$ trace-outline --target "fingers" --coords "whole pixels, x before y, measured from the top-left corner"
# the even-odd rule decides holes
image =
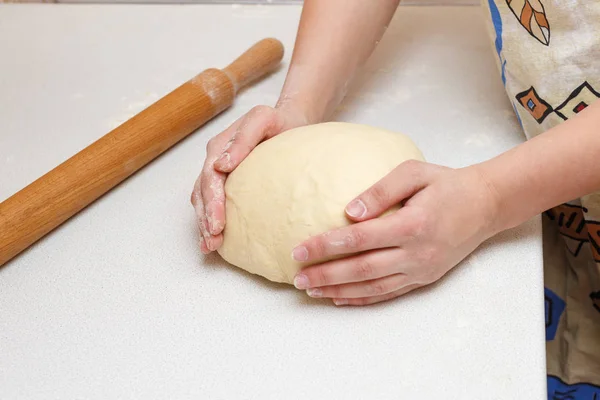
[[[197,214],[197,221],[202,237],[200,245],[202,251],[215,251],[221,244],[223,239],[222,234],[225,224],[225,198],[224,187],[227,174],[235,169],[257,144],[281,132],[284,125],[284,119],[277,110],[266,106],[258,106],[236,121],[222,133],[211,139],[207,145],[207,156],[200,177],[197,179],[191,199]]]
[[[211,250],[209,249],[205,238],[209,238],[209,241],[211,236],[209,232],[207,227],[206,216],[203,205],[196,195],[195,196],[196,191],[194,191],[192,195],[192,202],[194,206],[196,213],[196,223],[201,235],[200,240],[200,247],[203,254],[208,254]]]
[[[399,248],[390,248],[381,250],[373,251],[358,255],[304,268],[297,274],[294,280],[294,286],[299,289],[305,289],[372,280],[399,273],[404,271],[407,261],[405,251]]]
[[[205,241],[204,240],[202,236],[199,242],[199,246],[200,248],[202,253],[205,254],[205,255],[210,253],[210,249],[208,249],[208,248]]]
[[[192,194],[192,203],[194,206],[196,213],[196,222],[201,235],[200,242],[200,248],[203,254],[207,254],[215,250],[221,246],[223,241],[223,234],[212,235],[209,231],[208,219],[207,218],[203,203],[200,198],[199,190],[195,190]]]
[[[395,214],[381,218],[377,218],[348,226],[312,237],[293,249],[292,257],[296,262],[311,263],[341,255],[356,253],[374,249],[397,246],[412,238],[412,224],[403,223],[402,219],[403,209]]]
[[[230,128],[234,132],[229,132],[231,138],[226,144],[222,152],[218,157],[214,165],[215,169],[222,172],[231,172],[236,168],[259,143],[274,136],[282,131],[284,126],[284,119],[276,109],[266,106],[256,106],[249,112],[236,124]]]
[[[199,178],[200,192],[201,198],[199,204],[202,204],[207,222],[209,231],[211,235],[217,235],[221,233],[224,227],[225,221],[225,195],[224,188],[226,176],[224,173],[214,170],[211,160],[207,159]]]
[[[225,198],[224,187],[226,178],[226,174],[215,169],[215,161],[227,146],[228,140],[234,131],[238,129],[242,121],[243,117],[234,122],[231,126],[221,133],[210,140],[207,145],[207,153],[204,165],[200,175],[196,182],[192,196],[192,202],[196,208],[199,220],[204,220],[207,227],[207,231],[200,230],[208,248],[212,251],[216,251],[218,240],[211,240],[222,233],[225,225]],[[202,209],[202,212],[197,211]]]
[[[201,250],[206,253],[203,249],[202,242],[208,252],[216,250],[222,243],[222,233],[225,223],[225,200],[224,185],[226,175],[215,170],[213,166],[215,157],[214,154],[222,148],[226,138],[222,133],[209,141],[207,145],[207,156],[201,173],[195,183],[191,198],[197,217],[197,222],[202,238],[200,242]]]
[[[202,251],[205,247],[209,251],[215,251],[221,244],[223,239],[222,234],[225,224],[225,196],[224,189],[227,173],[231,172],[250,152],[260,142],[277,134],[283,129],[284,122],[278,111],[270,107],[264,106],[258,106],[236,121],[222,133],[211,139],[207,145],[207,156],[200,176],[197,180],[192,195],[192,201],[198,217],[197,221],[202,237],[200,245]]]
[[[418,284],[413,284],[404,287],[396,291],[388,293],[384,295],[367,297],[361,298],[334,298],[333,301],[337,306],[343,306],[347,305],[354,306],[362,306],[374,304],[394,299],[410,292],[413,290],[417,289],[422,286]]]
[[[308,295],[315,298],[343,298],[348,299],[372,297],[379,297],[399,290],[413,283],[407,274],[396,274],[368,281],[328,286],[316,288],[311,288],[306,291]]]
[[[207,157],[200,176],[197,181],[191,197],[198,216],[198,224],[202,237],[200,244],[201,250],[215,251],[221,244],[223,239],[222,234],[225,224],[225,196],[224,189],[227,173],[233,171],[259,143],[278,134],[284,129],[285,119],[279,110],[266,106],[257,106],[235,122],[223,132],[210,140],[207,146]]]
[[[207,171],[201,181],[202,202],[205,206],[206,218],[209,231],[211,235],[218,235],[224,229],[225,219],[225,197],[224,188],[226,175],[215,171]]]
[[[217,250],[222,244],[224,238],[222,234],[212,235],[208,232],[206,219],[198,220],[198,226],[200,231],[201,237],[199,241],[200,249],[203,254],[208,254],[213,251]]]
[[[414,160],[410,160],[401,164],[391,172],[348,204],[345,211],[349,218],[356,221],[362,221],[376,217],[382,214],[390,208],[416,193],[426,185],[428,178],[428,172],[435,167],[429,164]]]

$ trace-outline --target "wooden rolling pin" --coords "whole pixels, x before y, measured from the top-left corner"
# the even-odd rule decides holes
[[[231,105],[237,92],[253,81],[274,70],[283,57],[283,46],[277,39],[264,39],[256,44],[223,70],[209,69],[196,76],[29,185],[0,204],[0,266],[15,256],[138,170],[202,125]]]

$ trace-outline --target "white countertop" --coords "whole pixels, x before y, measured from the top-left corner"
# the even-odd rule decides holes
[[[232,108],[0,269],[0,395],[1,399],[108,398],[239,399],[545,399],[545,374],[541,226],[538,219],[491,239],[436,286],[383,305],[364,308],[337,308],[286,286],[272,284],[226,265],[216,257],[203,258],[196,247],[197,237],[189,193],[202,164],[207,140],[255,104],[274,104],[285,75],[285,68],[241,95]],[[0,5],[0,200],[3,200],[201,70],[211,67],[222,67],[257,40],[271,35],[285,42],[289,61],[300,10],[299,6],[29,6]],[[362,76],[337,115],[338,120],[369,124],[407,133],[420,146],[429,161],[450,166],[465,166],[491,157],[524,140],[500,81],[479,7],[432,8],[406,6],[400,10]]]

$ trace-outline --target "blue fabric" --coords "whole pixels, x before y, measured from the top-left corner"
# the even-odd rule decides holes
[[[545,288],[544,295],[545,293],[545,311],[546,341],[554,340],[560,319],[564,310],[566,305],[565,301],[548,288]]]
[[[502,24],[502,20],[498,9],[494,1],[495,0],[488,0],[489,5],[491,14],[491,17],[494,28],[496,34],[495,45],[496,50],[501,63],[501,75],[503,84],[506,85],[506,78],[505,74],[506,68],[506,61],[502,61],[502,52],[503,46],[502,33],[503,29]]]
[[[548,376],[547,382],[548,384],[548,400],[600,400],[600,387],[586,383],[580,383],[569,385],[563,382],[558,378],[554,376]]]

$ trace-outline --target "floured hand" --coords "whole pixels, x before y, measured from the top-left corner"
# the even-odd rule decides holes
[[[213,138],[208,142],[206,160],[200,175],[196,181],[191,197],[191,201],[196,211],[197,223],[201,235],[200,242],[201,251],[205,254],[214,251],[221,246],[223,239],[222,232],[225,226],[225,198],[224,187],[227,174],[233,171],[258,144],[284,131],[307,123],[306,118],[299,112],[281,107],[257,106],[236,121],[224,131]]]
[[[391,299],[438,280],[495,232],[498,203],[494,190],[476,168],[453,169],[416,161],[409,161],[402,164],[380,181],[351,202],[346,209],[346,215],[358,223],[310,238],[294,249],[292,258],[301,262],[313,263],[339,256],[343,258],[306,267],[295,276],[294,285],[299,289],[306,289],[309,296],[331,298],[338,305],[366,305]],[[389,215],[376,218],[394,205],[404,202],[404,207]]]

